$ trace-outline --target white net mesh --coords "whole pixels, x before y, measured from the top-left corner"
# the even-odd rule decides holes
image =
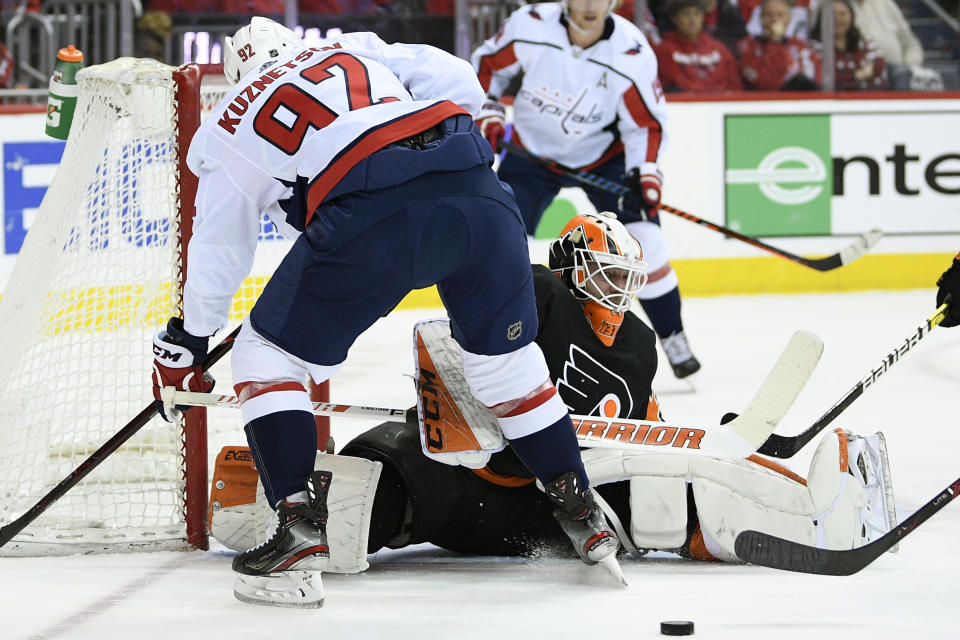
[[[0,449],[6,462],[0,466],[0,526],[20,516],[151,402],[151,335],[176,313],[178,292],[177,243],[178,182],[175,128],[177,115],[172,68],[152,61],[125,58],[87,69],[80,74],[78,107],[60,166],[29,232],[0,303]],[[183,457],[181,428],[156,417],[0,551],[37,554],[142,548],[185,548]],[[235,301],[233,323],[247,312],[288,244],[270,240],[258,251],[257,268]],[[244,444],[238,413],[210,415],[211,455],[221,444]],[[224,86],[201,90],[205,112],[217,103]],[[229,368],[217,368],[218,389],[230,388]]]

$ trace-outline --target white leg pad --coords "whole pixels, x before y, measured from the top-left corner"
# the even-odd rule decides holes
[[[633,476],[630,480],[631,534],[634,543],[638,548],[655,549],[667,549],[681,547],[686,540],[687,530],[687,483],[684,477]]]
[[[356,573],[367,569],[367,544],[376,489],[383,463],[355,457],[318,453],[314,467],[332,472],[332,480],[328,496],[328,517],[327,530],[330,558],[325,571],[336,573]],[[274,518],[274,511],[269,507],[262,488],[258,485],[256,503],[222,509],[214,513],[211,532],[215,539],[229,548],[240,551],[259,545],[265,541]]]
[[[360,458],[340,455],[318,454],[315,468],[329,470],[333,474],[328,501],[329,515],[327,529],[330,558],[326,571],[334,573],[358,573],[368,568],[367,547],[374,499],[383,463]]]
[[[856,476],[847,472],[847,435],[835,432],[825,435],[812,460],[807,482],[744,459],[652,455],[612,450],[587,450],[582,455],[590,482],[595,485],[630,479],[631,533],[637,548],[675,549],[685,543],[687,507],[686,485],[691,484],[705,546],[717,559],[737,562],[734,545],[737,534],[748,529],[759,530],[802,543],[829,548],[849,548],[865,542],[861,530],[886,531],[895,519],[892,515],[892,495],[882,435],[853,439],[849,458],[865,459],[867,471]]]
[[[701,531],[706,548],[715,558],[730,562],[740,562],[734,550],[734,541],[740,532],[750,528],[811,545],[815,539],[814,525],[808,515],[778,510],[747,497],[728,486],[706,479],[693,479],[693,490]],[[793,493],[805,492],[804,486],[798,484]]]

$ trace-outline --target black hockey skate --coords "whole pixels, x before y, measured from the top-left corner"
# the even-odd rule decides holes
[[[622,583],[627,585],[616,559],[616,553],[620,546],[619,540],[608,524],[605,515],[596,503],[592,490],[582,490],[579,476],[574,472],[567,472],[557,479],[545,485],[545,491],[549,497],[557,506],[553,514],[572,543],[581,560],[588,565],[603,563],[604,567]]]
[[[231,566],[239,575],[234,586],[235,597],[243,602],[276,606],[310,608],[321,607],[325,598],[319,573],[325,569],[329,560],[329,551],[326,531],[327,515],[327,498],[332,476],[329,471],[314,471],[308,476],[306,484],[308,503],[282,501],[278,504],[274,531],[264,543],[235,557]]]
[[[687,339],[683,331],[679,331],[665,338],[660,339],[676,378],[681,379],[685,378],[696,372],[701,368],[701,364],[691,352]]]

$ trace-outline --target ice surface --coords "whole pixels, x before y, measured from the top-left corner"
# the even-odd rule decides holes
[[[693,563],[666,555],[620,561],[631,588],[619,589],[602,569],[585,567],[575,560],[462,557],[427,545],[375,555],[369,572],[350,576],[326,575],[327,604],[321,610],[291,610],[244,605],[232,597],[231,552],[127,554],[58,558],[0,558],[0,638],[133,639],[285,638],[362,640],[368,638],[609,638],[613,639],[658,638],[660,620],[693,620],[697,637],[729,639],[854,638],[960,638],[960,543],[960,506],[950,505],[905,540],[897,554],[887,554],[855,576],[843,578],[800,575],[747,566]],[[714,425],[726,411],[737,411],[747,403],[794,330],[802,327],[819,335],[826,344],[821,364],[777,432],[789,436],[813,422],[919,325],[933,309],[933,289],[922,291],[684,299],[684,319],[692,348],[703,364],[694,395],[663,366],[657,388],[667,418]],[[833,424],[864,434],[881,428],[887,436],[899,518],[903,518],[960,475],[960,426],[957,415],[960,375],[960,328],[934,330]],[[406,311],[382,320],[355,344],[349,363],[332,382],[332,401],[402,407],[413,403],[411,331],[414,321],[437,313]],[[334,438],[341,444],[372,423],[341,420],[333,423]],[[787,464],[803,475],[817,439]]]

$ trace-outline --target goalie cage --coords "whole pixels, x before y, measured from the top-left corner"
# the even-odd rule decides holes
[[[6,462],[0,467],[0,525],[6,525],[26,511],[151,401],[151,337],[171,315],[179,315],[197,179],[186,168],[186,150],[203,116],[212,110],[228,90],[218,65],[170,67],[151,60],[122,58],[80,71],[76,113],[59,167],[33,222],[0,301],[0,449]],[[2,549],[3,556],[207,548],[206,518],[210,452],[246,442],[237,416],[226,410],[194,408],[179,425],[155,417],[131,439]],[[290,244],[264,219],[254,268],[234,300],[229,323],[234,326],[244,317]],[[229,366],[222,361],[212,371],[220,386],[231,384]],[[314,391],[315,400],[326,400],[325,384]],[[318,421],[318,434],[329,427]]]

